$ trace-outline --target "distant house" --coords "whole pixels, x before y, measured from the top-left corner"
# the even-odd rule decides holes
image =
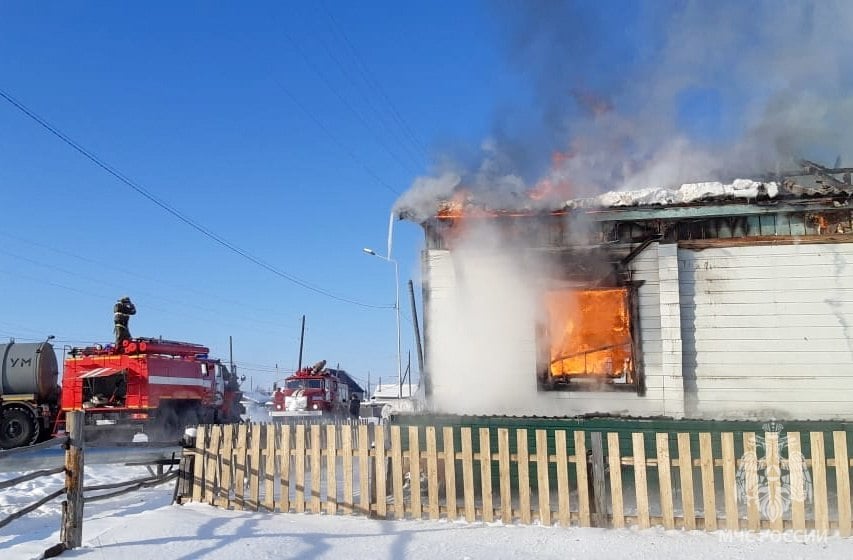
[[[374,406],[380,405],[385,406],[389,406],[391,410],[397,412],[414,410],[414,405],[412,401],[412,393],[416,392],[417,386],[412,386],[410,392],[410,386],[406,382],[402,386],[402,391],[398,387],[397,383],[381,384],[376,386],[371,395],[370,404]],[[400,397],[401,392],[402,394],[402,400]]]
[[[514,208],[490,207],[487,201],[461,196],[428,215],[402,212],[400,216],[417,221],[425,230],[426,246],[422,258],[424,295],[425,397],[429,410],[446,413],[560,417],[597,414],[650,417],[730,419],[771,417],[810,420],[853,420],[853,190],[850,169],[827,169],[810,163],[804,170],[755,181],[690,184],[680,188],[608,193],[591,199],[569,200],[548,208],[521,193]],[[378,391],[375,398],[390,401],[397,397],[396,385]]]
[[[329,369],[329,372],[341,379],[348,386],[350,395],[356,395],[359,400],[364,400],[366,392],[345,370]]]

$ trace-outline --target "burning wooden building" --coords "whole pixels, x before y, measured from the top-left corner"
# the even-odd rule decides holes
[[[853,419],[853,196],[849,169],[826,169],[810,163],[803,171],[757,181],[685,185],[676,190],[611,193],[591,199],[569,201],[556,208],[497,210],[462,194],[420,222],[427,238],[422,258],[424,288],[425,390],[428,407],[439,413],[538,416],[618,415],[622,416],[731,419],[769,417],[810,420]]]

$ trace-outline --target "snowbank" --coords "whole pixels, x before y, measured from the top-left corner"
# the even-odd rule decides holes
[[[64,553],[62,558],[131,558],[135,560],[208,559],[236,560],[283,559],[346,559],[351,558],[431,560],[444,559],[576,559],[648,558],[682,560],[750,559],[759,558],[847,559],[853,557],[853,540],[834,537],[814,540],[807,535],[709,533],[661,530],[612,530],[450,522],[370,520],[362,517],[227,511],[200,504],[170,505],[172,484],[86,505],[82,549]],[[0,530],[0,556],[5,560],[38,558],[45,549],[59,541],[60,500]],[[45,487],[61,483],[59,476],[0,492],[0,516],[35,500]],[[144,475],[142,467],[95,466],[88,469],[87,484],[126,480]],[[13,477],[7,473],[0,480]]]

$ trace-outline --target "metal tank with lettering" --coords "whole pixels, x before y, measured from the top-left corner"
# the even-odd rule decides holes
[[[18,343],[11,341],[5,344],[0,344],[0,448],[5,449],[30,445],[50,435],[52,425],[58,412],[59,394],[57,361],[53,346],[49,342],[33,343]]]

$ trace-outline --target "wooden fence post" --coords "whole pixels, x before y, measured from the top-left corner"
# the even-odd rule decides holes
[[[673,489],[671,471],[671,466],[669,438],[669,434],[665,433],[656,433],[656,440],[657,462],[661,512],[664,528],[672,530],[675,526],[674,521],[673,498]]]
[[[61,532],[61,541],[64,548],[68,549],[79,548],[82,544],[83,517],[84,447],[83,431],[84,419],[84,411],[73,411],[66,414],[67,429],[69,437],[65,460],[67,501],[63,504],[63,516]]]
[[[518,477],[518,487],[520,518],[522,524],[528,525],[532,523],[529,468],[529,444],[526,429],[517,429],[516,434]]]
[[[535,434],[536,440],[536,455],[539,516],[540,524],[547,526],[551,526],[550,496],[549,475],[549,458],[547,440],[547,436],[545,430],[536,430]]]
[[[493,522],[494,518],[492,479],[492,456],[490,440],[490,431],[488,427],[479,428],[479,440],[480,456],[482,499],[483,521],[487,523]]]
[[[605,483],[605,468],[604,463],[603,440],[601,432],[593,432],[590,434],[591,440],[591,463],[592,479],[589,486],[589,493],[591,494],[592,518],[592,525],[595,527],[607,527],[607,513]],[[577,461],[586,461],[586,458],[578,456]]]
[[[790,476],[790,484],[792,528],[796,531],[805,531],[806,527],[805,512],[805,508],[806,494],[804,484],[804,473],[806,469],[806,460],[801,451],[801,437],[799,432],[789,432],[787,436],[788,460]]]
[[[608,448],[608,464],[610,477],[611,507],[611,521],[610,525],[615,528],[625,528],[624,501],[622,487],[622,471],[619,436],[618,433],[611,432],[607,434]]]
[[[841,537],[849,537],[851,533],[851,495],[849,473],[849,463],[846,436],[846,432],[842,431],[833,432],[835,466],[836,476],[836,489],[839,533]]]
[[[714,471],[714,462],[712,450],[712,442],[710,433],[699,433],[700,449],[700,466],[702,483],[704,530],[709,531],[717,531],[717,520]],[[779,520],[781,523],[781,516]]]
[[[677,436],[678,458],[679,475],[681,484],[681,497],[684,528],[688,530],[696,530],[693,473],[693,464],[691,450],[690,433],[679,433]],[[746,434],[744,434],[745,442],[745,450],[747,446],[746,439]],[[754,448],[754,436],[753,438],[753,450]]]
[[[508,428],[498,428],[499,474],[499,484],[501,515],[501,521],[506,524],[511,523],[513,518],[510,467],[510,445],[509,432]]]
[[[582,431],[574,431],[575,457],[578,503],[578,511],[579,523],[581,527],[590,527],[590,487],[587,465],[587,456],[585,438],[585,433]]]
[[[813,486],[814,498],[814,509],[815,529],[819,535],[827,535],[830,527],[829,520],[827,478],[827,469],[825,451],[824,432],[816,432],[810,432]]]
[[[563,430],[559,430],[554,433],[557,467],[558,507],[558,519],[560,526],[565,528],[570,526],[571,519],[570,510],[569,490],[570,486],[569,479],[569,458],[567,442],[567,433]]]
[[[650,527],[650,518],[646,467],[645,446],[644,436],[643,432],[632,433],[632,444],[634,471],[637,517],[640,528],[646,528]]]
[[[445,490],[447,518],[454,521],[457,517],[456,478],[456,457],[454,443],[454,431],[452,426],[445,426],[442,433],[443,441],[445,476]]]

